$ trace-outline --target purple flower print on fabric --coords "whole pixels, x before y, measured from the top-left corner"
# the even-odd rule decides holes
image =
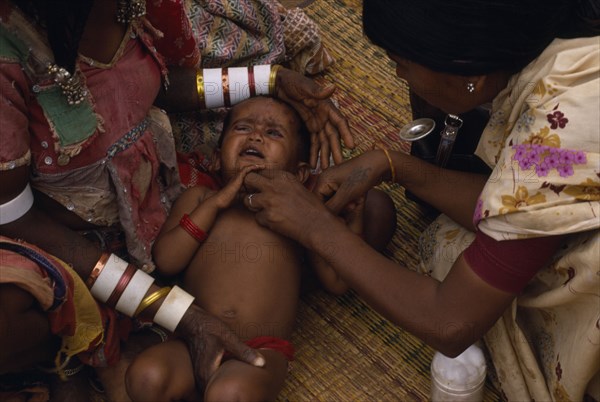
[[[555,148],[543,145],[529,144],[521,144],[513,146],[515,153],[512,159],[519,163],[519,167],[523,170],[528,170],[535,166],[535,171],[538,177],[545,177],[552,169],[556,169],[561,177],[568,177],[573,175],[574,171],[573,166],[587,163],[587,158],[585,152],[566,149]]]
[[[482,199],[478,199],[474,213],[473,218],[473,223],[476,227],[483,217],[483,201]]]
[[[550,124],[551,129],[564,128],[568,122],[569,121],[562,112],[561,112],[557,110],[552,113],[548,114],[547,117],[548,121]]]

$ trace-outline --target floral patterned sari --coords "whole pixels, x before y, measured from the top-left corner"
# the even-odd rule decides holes
[[[567,235],[567,242],[527,286],[484,338],[504,394],[510,401],[582,400],[586,392],[599,399],[600,386],[600,221],[600,37],[554,41],[536,60],[511,79],[508,86],[494,99],[490,121],[483,133],[476,152],[494,170],[480,196],[474,217],[477,228],[498,241],[554,235]],[[442,214],[423,235],[421,247],[424,271],[439,279],[444,277],[458,256],[474,240],[474,235]]]

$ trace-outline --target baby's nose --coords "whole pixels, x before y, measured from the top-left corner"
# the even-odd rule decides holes
[[[262,141],[263,139],[263,135],[262,130],[258,129],[255,129],[249,134],[248,138],[253,141]]]

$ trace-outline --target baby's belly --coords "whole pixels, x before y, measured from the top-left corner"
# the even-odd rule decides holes
[[[295,246],[287,240],[261,228],[234,235],[227,231],[220,231],[218,227],[213,229],[209,238],[193,259],[186,272],[184,283],[185,288],[196,297],[196,303],[225,322],[243,339],[250,339],[259,336],[267,336],[288,337],[294,324],[299,294],[301,262]]]
[[[196,298],[196,303],[225,322],[243,339],[249,339],[259,336],[267,336],[288,337],[294,322],[299,294],[299,265],[294,266],[288,264],[277,267],[273,266],[203,266],[188,273],[184,285]]]

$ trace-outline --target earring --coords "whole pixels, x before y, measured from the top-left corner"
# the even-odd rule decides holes
[[[468,82],[466,86],[467,90],[469,93],[473,93],[475,90],[475,84],[471,82]]]

